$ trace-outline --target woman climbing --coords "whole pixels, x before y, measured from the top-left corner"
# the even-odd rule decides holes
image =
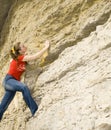
[[[25,47],[27,46],[25,46],[19,42],[15,44],[12,48],[10,52],[12,59],[11,63],[10,61],[10,66],[8,72],[5,77],[3,81],[3,85],[5,90],[5,93],[1,102],[0,107],[0,121],[2,118],[4,113],[8,107],[15,95],[17,91],[22,92],[23,97],[31,112],[31,113],[33,117],[38,108],[38,106],[32,97],[28,88],[27,85],[26,85],[20,81],[21,77],[21,76],[25,70],[26,62],[29,61],[34,60],[41,57],[47,50],[49,47],[49,41],[46,41],[45,43],[45,47],[40,51],[32,55],[26,55],[27,48]]]

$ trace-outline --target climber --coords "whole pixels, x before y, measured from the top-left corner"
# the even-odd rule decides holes
[[[47,50],[49,47],[49,41],[46,41],[45,43],[45,47],[40,51],[32,55],[27,55],[26,53],[27,49],[28,48],[19,42],[14,45],[10,51],[10,54],[12,58],[12,62],[11,60],[9,70],[5,77],[3,81],[3,85],[5,90],[5,93],[1,102],[0,107],[0,121],[2,118],[4,113],[8,107],[15,95],[17,91],[22,92],[23,97],[31,112],[31,113],[33,117],[38,108],[38,106],[32,97],[28,88],[27,85],[26,85],[20,81],[21,77],[21,76],[25,70],[26,64],[29,61],[31,61],[41,57]]]

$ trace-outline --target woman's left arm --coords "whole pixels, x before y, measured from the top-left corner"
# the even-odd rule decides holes
[[[23,59],[23,61],[31,61],[41,57],[46,51],[49,47],[49,41],[46,41],[45,43],[45,47],[40,51],[32,55],[25,55]]]

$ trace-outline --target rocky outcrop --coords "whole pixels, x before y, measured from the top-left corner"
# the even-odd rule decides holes
[[[41,47],[46,39],[50,40],[51,44],[49,54],[44,63],[40,66],[41,59],[29,63],[27,67],[27,71],[25,75],[23,80],[27,83],[30,89],[32,94],[39,105],[39,109],[34,118],[29,118],[30,114],[29,110],[26,106],[22,98],[21,94],[18,93],[6,112],[2,121],[0,124],[0,130],[8,130],[10,127],[10,130],[82,130],[104,130],[101,128],[109,128],[111,120],[111,55],[111,7],[111,2],[103,0],[80,0],[76,1],[72,0],[65,1],[63,0],[49,1],[37,0],[32,1],[26,0],[27,1],[20,0],[15,2],[11,9],[1,35],[1,41],[3,44],[0,50],[0,57],[1,83],[5,75],[6,74],[10,59],[9,52],[9,48],[16,42],[20,41],[28,47],[28,52],[31,53],[37,52]],[[2,85],[1,85],[0,89],[1,93],[0,97],[2,98],[4,91],[3,93]]]
[[[1,32],[3,25],[4,24],[6,19],[8,16],[9,10],[13,3],[13,0],[8,1],[10,0],[0,0],[0,32]]]
[[[108,123],[104,123],[100,125],[94,130],[111,130],[111,125],[107,124]]]

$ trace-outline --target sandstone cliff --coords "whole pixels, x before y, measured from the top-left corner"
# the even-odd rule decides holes
[[[6,19],[8,15],[9,9],[10,9],[12,4],[13,4],[14,0],[9,0],[11,1],[7,0],[0,0],[0,32],[1,32],[4,22]]]
[[[111,121],[111,1],[109,0],[39,0],[16,0],[15,2],[10,3],[11,6],[4,24],[2,21],[0,24],[3,25],[1,34],[0,45],[0,74],[1,78],[0,81],[0,98],[1,100],[4,93],[2,85],[2,81],[8,69],[10,59],[9,52],[10,47],[15,43],[19,41],[26,45],[30,54],[38,51],[41,47],[46,39],[50,40],[51,45],[48,57],[40,67],[41,59],[28,64],[27,71],[24,76],[23,81],[28,84],[29,87],[33,96],[39,105],[39,109],[34,118],[29,118],[30,112],[24,102],[21,94],[18,92],[13,101],[4,115],[3,119],[0,123],[0,130],[63,130],[105,130],[110,127]]]

